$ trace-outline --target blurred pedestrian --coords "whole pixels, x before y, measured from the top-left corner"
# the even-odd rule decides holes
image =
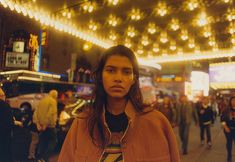
[[[0,87],[0,162],[12,162],[11,145],[12,129],[14,124],[13,115],[11,111],[11,108],[9,104],[5,102],[6,97],[4,92]]]
[[[124,161],[128,162],[139,161],[154,161],[175,162],[179,162],[180,160],[176,138],[169,122],[161,113],[151,108],[144,106],[142,97],[139,86],[139,70],[137,61],[133,52],[129,48],[119,45],[110,48],[103,54],[94,75],[96,88],[94,92],[94,101],[91,107],[87,108],[86,111],[82,112],[79,117],[75,119],[68,133],[59,156],[59,162],[87,161],[92,162],[98,161],[102,162],[109,161]]]
[[[199,123],[200,129],[200,133],[201,145],[204,145],[204,139],[205,131],[206,129],[207,142],[208,148],[211,148],[212,145],[211,140],[211,129],[210,131],[211,124],[214,124],[214,114],[212,108],[209,104],[209,98],[207,97],[203,97],[202,100],[202,102],[197,111],[198,111]]]
[[[234,141],[235,143],[235,96],[234,96],[230,98],[228,110],[227,108],[225,111],[224,110],[221,116],[221,122],[224,129],[224,133],[226,138],[227,158],[227,162],[232,162],[232,146]]]
[[[165,115],[165,116],[169,121],[173,127],[175,126],[176,118],[176,111],[174,107],[173,106],[173,102],[172,104],[171,100],[169,96],[164,96],[163,101],[163,102],[159,104],[158,110]]]
[[[179,128],[179,135],[181,140],[182,146],[182,153],[185,154],[183,155],[188,154],[188,142],[190,127],[193,118],[195,122],[196,125],[198,122],[198,118],[197,113],[194,108],[192,104],[188,99],[186,95],[182,95],[180,98],[180,101],[177,106],[177,121]]]
[[[39,140],[39,130],[38,132],[36,124],[33,121],[33,113],[34,113],[31,109],[29,112],[28,110],[29,117],[26,119],[28,120],[27,123],[26,128],[30,130],[31,138],[31,140],[28,153],[28,159],[31,160],[35,160],[36,158],[36,150]]]
[[[35,111],[33,116],[33,120],[36,125],[39,132],[40,132],[39,136],[38,151],[38,155],[42,162],[43,160],[48,161],[50,156],[51,156],[55,148],[57,140],[56,132],[57,116],[57,101],[58,93],[56,90],[52,90],[48,93],[50,94],[44,98],[40,101],[38,106]]]

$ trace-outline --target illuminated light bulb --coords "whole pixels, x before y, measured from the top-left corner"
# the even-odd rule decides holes
[[[124,41],[124,45],[129,48],[131,48],[132,44],[131,45],[131,40],[128,38],[127,37]]]
[[[166,3],[162,2],[159,2],[156,8],[156,10],[157,14],[161,16],[161,17],[165,16],[168,12]]]
[[[176,42],[175,41],[171,41],[170,44],[170,50],[174,51],[175,49],[176,51]]]
[[[184,41],[188,39],[188,35],[184,35],[186,34],[182,35],[181,34],[181,39]]]
[[[176,46],[175,45],[171,45],[170,48],[170,50],[174,51],[175,49],[176,51]]]
[[[130,26],[129,26],[127,30],[127,36],[131,37],[132,39],[135,35],[136,37],[136,32],[134,27]]]
[[[149,23],[147,29],[148,33],[152,34],[156,33],[157,29],[156,31],[156,25],[153,23]]]
[[[227,12],[226,16],[227,14],[227,18],[230,22],[231,21],[235,20],[235,9],[233,8],[228,8]]]
[[[86,51],[90,50],[92,46],[91,43],[86,42],[86,43],[83,44],[83,50]]]
[[[173,31],[179,30],[178,29],[180,28],[179,21],[180,20],[174,18],[171,20],[170,27]]]
[[[130,17],[132,21],[133,20],[137,21],[141,19],[142,15],[141,11],[139,10],[141,9],[137,9],[133,8],[130,13]]]
[[[129,48],[133,47],[132,46],[132,44],[127,42],[124,44],[124,45]]]
[[[108,0],[108,3],[115,6],[119,3],[120,3],[120,0]]]
[[[147,46],[149,43],[149,41],[147,36],[143,36],[141,42],[144,46]]]
[[[114,27],[117,26],[119,19],[115,16],[111,14],[112,15],[109,15],[108,19],[108,23],[109,25]]]
[[[159,9],[158,12],[159,15],[163,17],[164,16],[167,14],[167,10],[165,9]]]
[[[147,46],[149,43],[149,41],[147,40],[142,40],[141,43],[145,46]]]
[[[144,50],[143,52],[143,49],[138,49],[137,52],[139,54],[143,54]]]
[[[15,9],[17,13],[21,13],[21,7],[20,9],[19,5],[15,4],[14,7],[15,5]]]
[[[154,47],[153,50],[155,53],[159,52],[161,50],[157,47]]]
[[[168,42],[167,33],[165,32],[161,32],[160,37],[160,42],[164,43]]]
[[[197,22],[198,25],[200,26],[204,26],[208,24],[208,20],[207,16],[205,12],[202,12],[199,16]]]
[[[214,46],[215,45],[215,41],[211,40],[208,42],[209,46]]]
[[[152,34],[156,33],[156,29],[154,28],[149,28],[148,31],[151,35]]]
[[[154,45],[153,43],[153,50],[152,48],[153,52],[155,52],[156,53],[160,51],[159,46],[156,42]]]
[[[89,13],[93,12],[94,7],[93,6],[89,6],[88,11]]]
[[[162,56],[167,56],[168,55],[167,50],[162,50]]]
[[[185,41],[186,40],[188,39],[188,31],[185,29],[184,28],[181,32],[181,39]]]
[[[117,39],[117,35],[114,31],[110,31],[109,36],[110,39],[113,40],[113,41]]]
[[[63,11],[62,16],[64,16],[64,18],[67,14],[67,12],[65,11]]]
[[[195,53],[200,53],[201,51],[199,46],[196,46],[194,50]]]
[[[14,11],[15,10],[14,5],[11,1],[9,1],[8,5],[11,11]]]
[[[177,55],[183,55],[183,48],[178,48],[177,53]]]
[[[229,0],[221,0],[225,3],[229,3],[231,1]]]
[[[219,50],[218,45],[219,44],[216,44],[214,45],[212,50],[215,52]]]
[[[191,11],[196,10],[194,9],[198,8],[199,4],[198,4],[197,0],[192,0],[187,3],[187,8]]]
[[[230,22],[229,25],[228,30],[230,34],[234,34],[235,32],[235,22]]]
[[[94,11],[95,7],[96,4],[88,1],[86,2],[82,5],[83,10],[86,12],[90,13]]]
[[[195,44],[193,43],[189,43],[188,47],[189,45],[189,49],[190,47],[191,49],[195,47]]]
[[[6,0],[0,0],[0,3],[4,6],[2,7],[7,8],[8,6],[6,2],[4,1]]]
[[[234,34],[231,38],[231,43],[234,44],[235,44],[235,36]]]
[[[216,43],[214,35],[213,37],[212,35],[209,39],[209,43],[208,41],[209,46],[213,47],[213,45],[214,47]]]
[[[68,19],[71,19],[71,13],[70,11],[67,15]]]

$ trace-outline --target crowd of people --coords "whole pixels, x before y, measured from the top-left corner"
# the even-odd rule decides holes
[[[206,96],[198,97],[195,102],[189,101],[185,95],[181,95],[178,100],[175,95],[173,96],[168,95],[164,95],[160,98],[158,98],[157,104],[155,104],[156,109],[164,114],[171,124],[173,128],[178,126],[178,130],[181,143],[182,153],[183,155],[188,154],[188,142],[190,127],[192,120],[196,126],[198,126],[200,133],[199,140],[200,138],[201,145],[207,144],[207,148],[210,149],[212,146],[211,132],[211,128],[216,120],[220,120],[221,124],[223,128],[226,139],[227,157],[227,161],[230,162],[232,161],[232,146],[235,141],[235,97],[231,96],[226,98],[219,96]],[[205,139],[205,133],[206,135],[206,142]]]
[[[0,133],[0,162],[12,162],[17,159],[14,159],[12,150],[13,144],[12,139],[13,141],[13,127],[18,126],[26,129],[30,131],[31,138],[29,146],[27,153],[28,153],[28,161],[47,162],[54,152],[59,142],[57,136],[59,117],[66,103],[70,101],[71,98],[70,91],[64,92],[65,98],[61,99],[62,102],[58,102],[58,93],[56,90],[52,90],[43,98],[39,102],[37,108],[33,111],[27,109],[27,118],[17,121],[14,116],[13,110],[10,106],[5,100],[5,95],[4,91],[0,87],[0,128],[5,131]],[[64,99],[68,97],[68,100]]]

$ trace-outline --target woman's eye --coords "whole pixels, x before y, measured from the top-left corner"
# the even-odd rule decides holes
[[[132,71],[128,70],[126,70],[125,69],[124,74],[128,75],[132,74]]]
[[[112,69],[106,69],[107,72],[112,73],[115,71]]]

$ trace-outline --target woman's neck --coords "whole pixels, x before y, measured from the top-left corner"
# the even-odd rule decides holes
[[[106,107],[107,105],[107,110],[114,115],[117,115],[123,113],[125,110],[126,105],[127,101],[125,98],[120,99],[114,98],[110,98],[112,97],[108,98],[107,104]]]

